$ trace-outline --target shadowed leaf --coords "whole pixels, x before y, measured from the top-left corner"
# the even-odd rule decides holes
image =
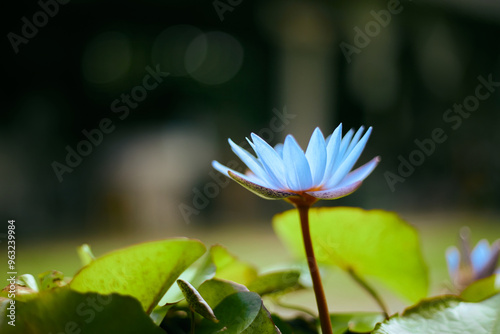
[[[229,295],[215,307],[214,312],[220,322],[218,324],[214,324],[204,319],[196,334],[210,334],[221,331],[225,334],[238,334],[242,333],[249,334],[274,334],[280,332],[275,326],[268,311],[265,308],[259,295],[253,292],[240,292]]]
[[[32,334],[65,333],[94,334],[98,333],[143,334],[161,334],[165,332],[156,327],[148,316],[143,310],[140,303],[134,298],[117,294],[105,295],[94,293],[79,293],[71,290],[67,287],[57,288],[40,292],[37,297],[27,302],[16,302],[16,317],[15,328],[6,322],[11,320],[6,317],[6,309],[2,308],[0,322],[0,334]]]

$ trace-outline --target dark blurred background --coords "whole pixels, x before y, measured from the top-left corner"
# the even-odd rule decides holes
[[[160,231],[185,225],[215,226],[219,222],[256,220],[268,224],[272,214],[290,208],[285,202],[265,201],[218,176],[209,164],[214,158],[224,164],[235,158],[227,143],[228,136],[240,144],[253,131],[275,144],[292,132],[304,147],[316,125],[327,135],[342,121],[345,130],[365,125],[375,129],[359,164],[381,154],[382,162],[354,195],[321,205],[348,205],[420,213],[439,212],[498,213],[500,200],[500,130],[500,42],[500,3],[496,1],[241,1],[234,0],[198,1],[39,1],[9,2],[4,10],[3,79],[0,142],[0,211],[3,220],[16,219],[24,236],[39,238],[92,231]],[[437,128],[440,142],[429,143]],[[453,111],[454,105],[465,104],[461,112]],[[426,143],[427,154],[416,142]]]

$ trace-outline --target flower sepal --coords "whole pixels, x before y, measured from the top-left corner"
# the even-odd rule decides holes
[[[291,196],[297,196],[297,194],[276,189],[273,189],[258,185],[239,176],[231,171],[227,171],[228,175],[235,181],[244,187],[248,190],[261,197],[267,199],[275,200],[279,199],[283,199],[287,198]]]

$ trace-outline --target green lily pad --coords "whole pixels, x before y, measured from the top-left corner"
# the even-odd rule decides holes
[[[479,303],[475,303],[465,302],[456,297],[440,297],[423,301],[417,305],[407,310],[400,316],[396,316],[378,325],[372,334],[427,334],[460,333],[489,334],[500,333],[500,293],[490,298]]]
[[[468,286],[461,294],[460,297],[466,301],[473,302],[477,302],[483,300],[492,296],[500,292],[500,274],[496,274],[477,281]]]
[[[197,260],[178,277],[187,282],[196,289],[205,281],[212,278],[215,274],[216,268],[212,261],[210,254],[207,251],[202,257]],[[162,321],[170,309],[185,298],[183,293],[177,284],[173,284],[168,290],[161,299],[158,304],[153,310],[150,315],[154,322],[159,325]]]
[[[215,264],[213,263],[212,258],[208,252],[207,252],[182,273],[178,278],[190,283],[194,288],[198,288],[203,282],[210,279],[214,277],[216,270]],[[167,292],[162,298],[159,303],[159,306],[163,306],[167,304],[171,304],[176,303],[184,299],[183,293],[178,285],[172,285]]]
[[[248,288],[249,290],[257,293],[262,296],[268,294],[273,294],[285,291],[297,290],[303,287],[299,284],[300,275],[301,275],[300,271],[294,270],[287,270],[285,271],[273,272],[258,276],[256,279],[248,284]]]
[[[176,280],[180,274],[205,252],[205,247],[200,241],[181,238],[143,243],[112,252],[96,259],[80,270],[70,283],[71,288],[80,292],[97,292],[103,294],[118,293],[131,296],[138,299],[146,312],[150,313],[168,289]]]
[[[342,334],[348,331],[354,333],[366,333],[372,331],[375,327],[377,323],[381,322],[385,319],[384,315],[380,313],[362,312],[356,312],[358,313],[332,314],[331,313],[330,317],[332,325],[333,334]]]
[[[239,292],[230,295],[220,302],[214,310],[215,314],[219,320],[218,324],[212,323],[205,319],[202,322],[197,331],[197,334],[210,334],[221,331],[225,334],[253,334],[257,333],[262,334],[273,334],[280,333],[274,324],[269,313],[265,308],[259,295],[253,292]]]
[[[140,303],[134,298],[117,294],[105,295],[94,293],[79,293],[71,290],[67,287],[43,291],[37,294],[37,297],[27,302],[15,302],[15,327],[7,323],[12,320],[7,317],[8,312],[4,303],[1,311],[0,334],[32,334],[65,333],[94,334],[98,333],[143,334],[164,334],[164,331],[155,325],[143,310]]]
[[[427,295],[428,285],[427,267],[424,263],[416,230],[394,213],[378,210],[367,211],[359,208],[342,207],[328,208],[312,208],[309,213],[312,239],[318,263],[337,266],[346,271],[351,270],[363,279],[374,278],[381,282],[393,291],[411,301],[415,302]],[[298,210],[291,210],[275,216],[273,220],[273,225],[276,232],[288,248],[296,257],[305,258],[305,253],[302,238]]]
[[[228,280],[245,285],[251,282],[257,277],[257,271],[255,267],[240,260],[229,252],[226,248],[220,245],[211,246],[210,252],[213,262],[217,268],[215,276],[217,278]]]
[[[235,293],[249,291],[245,286],[234,282],[218,279],[214,278],[205,282],[198,288],[198,292],[202,295],[204,299],[213,309],[223,300],[228,296]]]

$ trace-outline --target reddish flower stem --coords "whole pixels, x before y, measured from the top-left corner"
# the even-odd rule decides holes
[[[327,303],[322,284],[320,274],[315,257],[311,237],[309,225],[309,209],[311,204],[301,204],[295,203],[299,213],[301,223],[302,235],[306,253],[306,257],[313,284],[313,289],[315,294],[319,315],[322,332],[324,334],[332,334],[332,328]]]

